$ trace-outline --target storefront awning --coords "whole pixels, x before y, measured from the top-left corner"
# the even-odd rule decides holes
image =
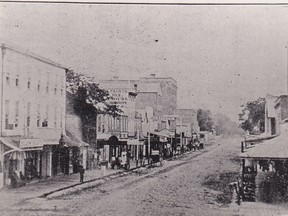
[[[175,135],[175,133],[167,130],[158,132],[153,132],[150,134],[154,134],[161,137],[174,137]]]
[[[73,135],[73,134],[66,130],[66,135],[64,135],[64,140],[69,147],[85,147],[89,146],[89,144],[84,142],[78,138]]]
[[[0,141],[5,145],[10,148],[17,151],[22,151],[21,147],[20,149],[19,146],[19,140],[21,139],[18,139],[18,142],[14,140],[9,137],[0,137]]]
[[[65,143],[68,147],[86,147],[90,145],[82,141],[76,141],[74,140],[70,137],[66,135],[64,135],[64,139]]]
[[[246,158],[263,159],[288,159],[288,133],[284,133],[275,138],[268,140],[264,141],[260,144],[256,144],[254,147],[249,149],[245,152],[240,154],[241,159],[242,158]]]

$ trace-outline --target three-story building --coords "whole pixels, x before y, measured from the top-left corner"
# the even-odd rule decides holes
[[[50,176],[57,174],[56,166],[60,165],[59,155],[56,153],[59,145],[59,141],[61,133],[65,133],[65,122],[66,78],[65,73],[68,69],[47,59],[31,53],[2,44],[1,49],[2,53],[1,62],[0,103],[1,110],[0,139],[1,170],[4,181],[2,184],[7,184],[10,176],[13,170],[17,170],[23,174],[27,179]]]

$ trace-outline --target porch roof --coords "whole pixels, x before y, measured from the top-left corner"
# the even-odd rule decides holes
[[[240,154],[240,157],[243,158],[265,159],[288,159],[288,133],[286,132],[272,139],[264,141],[260,144],[254,145],[256,146],[252,148],[243,153]]]
[[[89,144],[81,140],[75,136],[67,130],[66,131],[66,135],[64,135],[65,142],[66,142],[69,147],[84,147],[82,146],[86,147],[90,145]]]

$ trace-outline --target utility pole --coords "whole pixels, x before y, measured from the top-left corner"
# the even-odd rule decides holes
[[[151,151],[150,147],[151,149],[151,142],[150,138],[151,140],[150,135],[150,122],[148,118],[148,152],[147,150],[148,156],[147,154],[148,158],[148,164],[150,164],[150,159]]]

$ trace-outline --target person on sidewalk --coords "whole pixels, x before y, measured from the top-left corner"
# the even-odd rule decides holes
[[[122,160],[121,156],[119,155],[117,158],[117,169],[120,169],[121,168]]]
[[[116,164],[116,159],[114,155],[113,155],[111,159],[111,168],[114,169]]]
[[[81,167],[80,165],[79,169],[80,177],[80,182],[83,183],[84,181],[84,176],[85,170],[82,165]]]

